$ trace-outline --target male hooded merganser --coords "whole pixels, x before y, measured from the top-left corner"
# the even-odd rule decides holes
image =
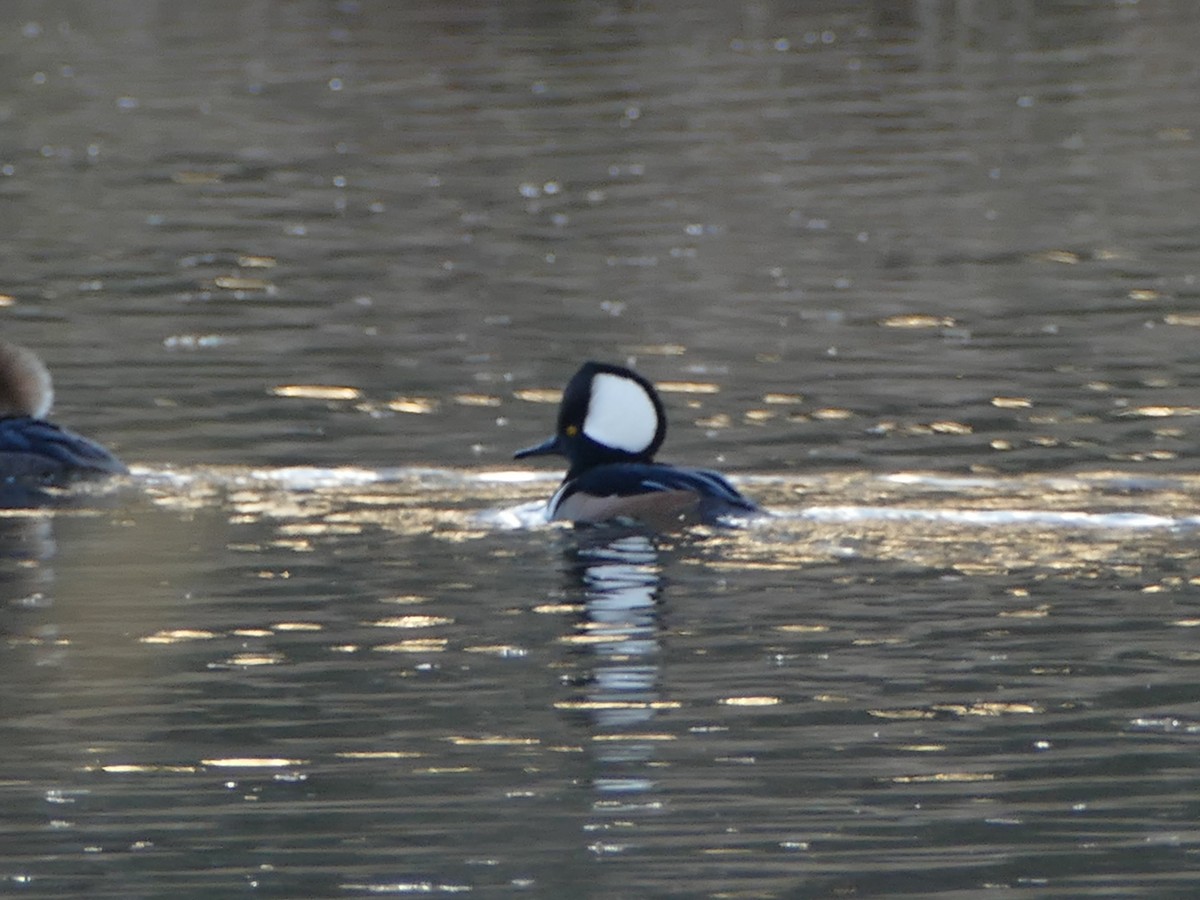
[[[714,524],[731,517],[745,517],[762,511],[715,472],[656,463],[652,459],[665,438],[667,417],[653,384],[625,367],[587,361],[568,383],[560,405],[556,434],[541,444],[516,452],[514,459],[550,454],[564,455],[570,463],[565,479],[548,504],[548,518],[583,523],[628,519],[659,527],[690,520]]]
[[[26,348],[0,340],[0,481],[60,482],[71,478],[126,473],[126,467],[106,449],[88,439],[45,420],[54,398],[50,374],[40,359]]]

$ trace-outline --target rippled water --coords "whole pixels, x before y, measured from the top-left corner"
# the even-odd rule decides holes
[[[1,515],[0,893],[32,897],[469,895],[808,897],[883,896],[1192,897],[1200,883],[1200,717],[1197,291],[1196,11],[1189,3],[727,3],[63,3],[0,9],[0,195],[8,210],[0,305],[4,337],[36,347],[57,375],[59,420],[114,447],[133,467],[130,478]],[[551,429],[557,388],[585,357],[630,361],[661,385],[672,423],[665,458],[725,470],[773,515],[740,529],[665,535],[545,526],[537,512],[560,473],[508,459]]]

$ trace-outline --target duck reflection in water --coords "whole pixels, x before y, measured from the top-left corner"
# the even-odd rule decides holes
[[[64,484],[76,479],[99,477],[127,473],[126,467],[108,450],[91,440],[46,420],[54,396],[50,374],[45,365],[31,350],[0,339],[0,506],[6,507],[46,501],[37,488]]]
[[[588,671],[577,676],[584,695],[566,706],[586,711],[597,731],[596,762],[604,767],[593,784],[603,794],[644,792],[654,787],[645,770],[654,755],[654,744],[629,733],[631,729],[641,730],[662,705],[659,686],[659,595],[661,588],[661,572],[656,535],[612,526],[575,530],[573,546],[566,553],[569,570],[583,594],[584,610],[575,635],[567,640],[585,648],[593,657]]]

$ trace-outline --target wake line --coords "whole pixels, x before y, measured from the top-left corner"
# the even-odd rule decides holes
[[[1122,530],[1177,529],[1200,527],[1200,516],[1178,517],[1132,512],[1091,513],[1087,512],[1025,509],[962,510],[958,509],[861,506],[836,507],[818,506],[800,510],[790,516],[786,513],[776,515],[826,522],[847,523],[881,521],[945,523],[981,527],[1030,526]]]

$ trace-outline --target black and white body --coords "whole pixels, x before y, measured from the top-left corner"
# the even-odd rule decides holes
[[[570,464],[562,485],[548,503],[548,518],[589,524],[615,520],[631,520],[658,527],[690,521],[718,524],[725,520],[759,514],[761,508],[738,492],[722,475],[711,471],[677,467],[653,460],[666,435],[665,411],[652,383],[625,367],[589,361],[571,378],[562,396],[556,433],[544,443],[516,452],[515,459],[548,454],[564,455]]]
[[[40,359],[26,348],[0,340],[0,482],[22,482],[55,483],[73,478],[126,473],[127,469],[116,457],[99,444],[45,420],[53,401],[53,390],[50,374]]]

